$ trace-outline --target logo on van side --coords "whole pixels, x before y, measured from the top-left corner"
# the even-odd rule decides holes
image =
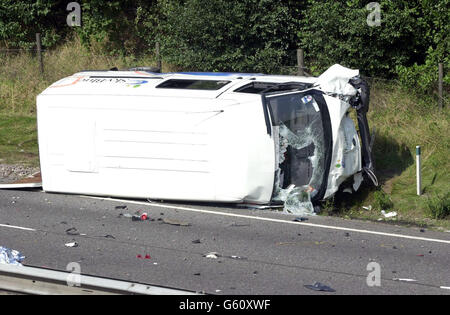
[[[127,82],[127,86],[130,87],[137,88],[144,84],[148,83],[148,81],[146,80],[131,80]]]

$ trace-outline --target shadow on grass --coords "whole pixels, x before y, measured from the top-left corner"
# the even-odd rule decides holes
[[[388,137],[384,135],[377,134],[375,140],[374,151],[376,174],[381,184],[382,184],[396,176],[400,175],[405,170],[414,163],[414,157],[411,152],[413,150],[399,143],[391,137]]]
[[[383,135],[377,134],[375,139],[374,148],[375,168],[375,173],[378,178],[380,186],[376,188],[369,179],[364,174],[364,182],[358,191],[351,194],[343,192],[346,188],[351,188],[353,184],[353,176],[342,184],[339,190],[332,199],[325,201],[320,204],[321,208],[329,215],[345,215],[348,211],[357,207],[367,206],[369,204],[363,204],[373,199],[373,194],[377,191],[381,191],[381,186],[384,185],[388,186],[392,184],[389,181],[399,175],[410,166],[414,163],[414,159],[409,148],[399,143],[395,139]]]

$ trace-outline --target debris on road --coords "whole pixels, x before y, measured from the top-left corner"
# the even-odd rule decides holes
[[[137,211],[134,215],[127,213],[120,213],[118,216],[118,218],[131,218],[131,221],[135,222],[142,221],[155,221],[154,219],[150,219],[147,213],[140,214],[140,211]]]
[[[211,259],[217,259],[222,256],[218,253],[216,252],[211,252],[203,256],[206,258]]]
[[[76,228],[72,227],[73,228],[70,228],[66,230],[66,234],[72,236],[79,236],[80,234]]]
[[[167,219],[165,218],[161,221],[165,224],[167,224],[177,226],[183,226],[188,227],[186,226],[191,226],[191,223],[179,221],[171,219]]]
[[[308,218],[302,217],[298,217],[293,220],[295,222],[304,222],[309,220]]]
[[[79,246],[77,242],[69,242],[71,243],[66,243],[65,246],[70,248],[74,248]]]
[[[251,225],[249,224],[239,224],[234,222],[229,225],[231,227],[248,227]]]
[[[15,250],[12,250],[8,248],[0,246],[0,264],[14,265],[18,266],[22,266],[22,263],[25,258],[21,253]]]
[[[311,200],[311,195],[314,191],[313,187],[307,186],[297,187],[292,184],[288,188],[277,191],[277,196],[275,200],[281,200],[284,204],[284,211],[289,214],[303,215],[307,215],[311,216],[315,214]]]
[[[232,255],[234,256],[229,256],[229,258],[237,260],[246,260],[249,258],[237,256]]]
[[[199,239],[195,240],[193,240],[192,243],[195,244],[201,244],[201,240]]]
[[[116,206],[115,209],[118,210],[122,210],[127,209],[127,206],[126,205],[122,205],[120,206]]]
[[[418,281],[414,279],[400,278],[394,278],[391,280],[395,281],[408,282],[416,282]]]
[[[306,285],[303,287],[310,289],[310,290],[326,292],[336,292],[335,290],[330,287],[323,284],[319,282],[317,282],[313,285]]]

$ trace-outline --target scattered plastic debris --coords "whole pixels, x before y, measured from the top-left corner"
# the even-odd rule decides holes
[[[308,289],[316,291],[329,292],[336,292],[335,290],[330,287],[325,285],[318,282],[317,282],[313,285],[305,285],[304,287],[308,288]]]
[[[308,218],[302,217],[298,217],[293,220],[295,222],[304,222],[309,220]]]
[[[383,210],[382,209],[381,214],[386,218],[392,218],[397,216],[397,212],[391,212],[387,213]]]
[[[67,247],[74,248],[79,246],[80,245],[76,242],[69,242],[71,243],[66,243],[65,246]]]
[[[22,263],[25,258],[21,253],[15,250],[12,250],[8,248],[0,246],[0,264],[5,264],[9,265],[22,266]]]
[[[354,175],[354,180],[353,189],[355,192],[358,191],[363,181],[363,178],[362,173],[358,173]]]
[[[342,191],[345,193],[347,193],[352,194],[353,192],[351,188],[347,188]]]
[[[150,260],[151,258],[152,257],[148,254],[145,255],[145,256],[138,254],[137,257],[139,259],[143,259]]]
[[[80,234],[76,228],[72,227],[73,228],[70,228],[66,230],[66,234],[72,236],[79,236]]]
[[[234,256],[230,256],[229,258],[237,260],[246,260],[249,258],[237,256],[233,255]]]
[[[218,253],[216,252],[211,252],[203,256],[209,259],[217,259],[222,256]]]
[[[414,279],[400,278],[393,278],[393,281],[409,282],[416,282],[418,281]]]
[[[362,208],[366,210],[371,211],[372,210],[372,206],[370,205],[368,206],[363,206]]]
[[[191,224],[187,222],[183,222],[175,220],[169,219],[164,218],[163,220],[162,218],[163,223],[176,226],[191,226]]]
[[[144,214],[140,215],[135,215],[131,216],[131,218],[133,222],[140,221],[153,221],[155,220],[151,220],[145,212]]]

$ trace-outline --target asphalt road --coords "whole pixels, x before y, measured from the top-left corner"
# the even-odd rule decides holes
[[[450,294],[450,290],[440,287],[450,287],[450,233],[427,231],[384,224],[323,217],[314,217],[305,222],[293,222],[295,217],[271,211],[241,209],[200,205],[190,205],[97,199],[86,197],[43,193],[39,191],[14,191],[2,190],[0,194],[0,245],[18,250],[26,256],[25,265],[63,270],[72,262],[79,262],[83,274],[98,276],[213,294],[248,295],[359,294]],[[368,264],[374,262],[380,264],[380,286],[367,286]],[[321,282],[334,289],[336,293],[315,292],[304,286]],[[125,215],[146,211],[152,221],[136,222]],[[211,252],[218,252],[217,259],[204,257]],[[64,245],[70,242],[77,242],[79,246],[72,248]],[[68,235],[66,231],[71,229],[83,235]],[[177,226],[172,223],[190,224],[187,226]],[[127,209],[116,209],[116,206],[127,206]],[[410,279],[415,281],[399,281],[393,279]]]

